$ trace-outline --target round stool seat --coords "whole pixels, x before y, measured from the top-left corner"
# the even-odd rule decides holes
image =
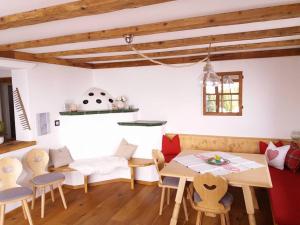
[[[56,181],[64,180],[65,178],[64,174],[60,173],[49,173],[41,175],[40,175],[33,178],[32,181],[35,185],[41,185],[55,182]]]
[[[0,202],[6,202],[24,198],[25,199],[26,197],[30,197],[32,194],[33,193],[31,189],[26,187],[13,187],[15,188],[11,188],[1,191],[0,192]]]

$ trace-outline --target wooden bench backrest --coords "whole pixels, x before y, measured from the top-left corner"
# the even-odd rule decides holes
[[[180,139],[180,143],[182,151],[187,150],[196,150],[219,151],[233,152],[250,153],[259,153],[259,141],[263,141],[267,143],[271,141],[275,142],[279,140],[283,141],[287,145],[291,140],[286,139],[256,138],[238,137],[216,136],[197,135],[187,134],[179,134]],[[166,134],[170,137],[172,137],[176,134]],[[298,141],[298,145],[300,145]]]

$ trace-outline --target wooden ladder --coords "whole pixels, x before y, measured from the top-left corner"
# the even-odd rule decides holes
[[[17,89],[13,91],[13,96],[15,105],[19,119],[23,129],[26,130],[31,130],[31,128],[29,122],[24,106],[20,93],[18,88],[15,88]]]

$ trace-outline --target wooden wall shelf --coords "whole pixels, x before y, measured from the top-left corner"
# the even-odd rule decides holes
[[[100,114],[118,113],[125,113],[136,112],[140,110],[137,108],[134,109],[126,109],[110,110],[106,110],[90,111],[85,111],[69,112],[60,112],[60,115],[65,116],[81,115],[85,115]]]
[[[0,154],[6,153],[18,150],[24,148],[36,145],[36,141],[12,141],[8,142],[5,143],[1,144],[0,145]]]
[[[121,126],[148,126],[146,127],[155,126],[161,126],[167,123],[167,121],[156,121],[140,120],[135,120],[137,121],[123,122],[119,122],[117,123]]]

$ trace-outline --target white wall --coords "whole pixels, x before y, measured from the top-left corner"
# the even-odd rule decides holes
[[[17,132],[17,139],[19,140],[26,139],[37,140],[39,147],[48,148],[56,148],[61,146],[59,132],[59,127],[54,127],[54,121],[59,119],[59,112],[64,111],[65,101],[72,100],[76,101],[92,84],[92,79],[90,70],[63,66],[44,64],[38,64],[34,68],[23,70],[12,70],[14,90],[17,86],[20,90],[22,99],[26,108],[26,112],[29,118],[32,130],[29,134],[25,135],[19,125],[18,118],[16,118]],[[45,112],[50,112],[50,134],[42,136],[37,136],[37,128],[36,121],[37,113],[42,113]]]
[[[300,77],[299,73],[300,69],[300,57],[283,57],[277,58],[240,60],[217,62],[213,62],[216,71],[221,72],[242,70],[244,75],[244,89],[243,93],[244,107],[243,116],[226,116],[222,117],[218,116],[203,116],[202,107],[202,91],[199,78],[202,72],[202,65],[184,68],[168,68],[160,66],[97,70],[93,70],[95,80],[99,87],[110,91],[113,96],[128,95],[130,102],[140,109],[141,119],[167,120],[166,132],[171,132],[213,135],[267,137],[289,138],[291,131],[296,129],[300,130],[300,106],[299,102],[300,98]]]

